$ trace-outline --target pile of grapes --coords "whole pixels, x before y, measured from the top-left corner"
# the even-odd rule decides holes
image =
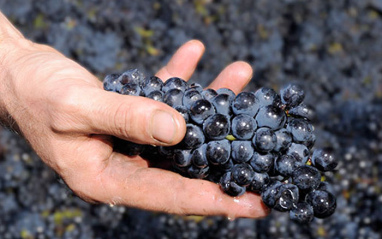
[[[204,89],[198,84],[189,84],[180,78],[174,77],[164,81],[154,76],[148,78],[134,68],[121,74],[112,74],[105,77],[103,89],[121,94],[147,97],[165,103],[174,108],[183,116],[187,124],[187,130],[184,139],[177,145],[169,147],[156,147],[134,143],[116,139],[115,149],[130,155],[140,155],[149,160],[159,157],[169,159],[172,163],[174,170],[187,177],[205,179],[218,183],[223,191],[232,196],[239,196],[248,191],[260,194],[264,203],[269,207],[282,212],[290,211],[290,218],[300,223],[310,223],[314,217],[325,218],[333,214],[336,208],[336,200],[331,186],[320,173],[334,170],[338,163],[330,148],[317,149],[311,150],[316,140],[311,120],[314,116],[314,110],[303,102],[305,95],[303,89],[298,85],[291,84],[281,89],[279,95],[272,89],[264,87],[254,92],[242,92],[237,95],[229,89]]]

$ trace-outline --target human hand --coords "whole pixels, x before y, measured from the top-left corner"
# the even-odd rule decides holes
[[[185,133],[185,123],[181,115],[167,105],[142,97],[120,95],[102,90],[102,83],[82,67],[48,46],[40,45],[22,39],[15,41],[3,41],[0,47],[0,52],[9,51],[4,56],[2,63],[3,70],[0,77],[3,82],[0,88],[1,98],[0,107],[15,123],[13,127],[22,134],[45,163],[54,169],[77,195],[86,201],[125,205],[150,210],[181,214],[214,215],[225,215],[231,217],[264,217],[269,210],[263,205],[259,196],[249,192],[237,198],[233,198],[223,193],[217,184],[203,180],[185,178],[175,173],[161,169],[149,167],[148,162],[138,156],[130,157],[113,151],[112,136],[138,143],[157,145],[174,145],[182,139]],[[188,81],[205,49],[199,41],[194,40],[186,43],[177,51],[167,65],[156,74],[164,80],[176,75]],[[210,86],[215,89],[226,87],[238,94],[252,77],[252,68],[244,62],[236,62],[225,68]]]

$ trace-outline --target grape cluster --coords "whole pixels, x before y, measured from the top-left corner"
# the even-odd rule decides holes
[[[310,223],[314,217],[325,218],[333,214],[336,208],[336,199],[330,184],[322,180],[321,172],[333,171],[339,162],[330,148],[316,149],[312,150],[316,139],[311,121],[314,116],[313,108],[303,103],[305,95],[300,85],[290,84],[280,90],[280,95],[270,88],[264,87],[254,92],[242,92],[236,95],[232,90],[224,88],[216,90],[203,88],[198,84],[189,84],[176,76],[164,82],[156,76],[146,77],[136,69],[119,74],[111,74],[104,78],[104,89],[126,95],[143,96],[165,103],[174,108],[185,118],[187,129],[185,136],[179,144],[171,147],[156,147],[137,144],[117,139],[114,146],[118,150],[129,155],[140,155],[149,160],[160,157],[170,159],[174,170],[187,177],[209,180],[218,183],[224,192],[232,196],[239,196],[248,191],[260,194],[264,203],[269,207],[282,212],[290,211],[290,218],[300,223]]]

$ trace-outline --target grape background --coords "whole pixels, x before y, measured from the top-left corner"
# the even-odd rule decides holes
[[[87,68],[101,79],[107,74],[137,67],[151,75],[167,62],[172,53],[183,43],[190,39],[199,39],[206,44],[206,52],[191,81],[207,86],[226,65],[235,60],[246,60],[256,69],[253,79],[246,90],[254,90],[261,86],[268,86],[277,90],[286,83],[295,82],[301,83],[306,92],[305,102],[312,104],[317,110],[316,131],[316,147],[333,146],[341,161],[335,173],[327,173],[326,178],[335,185],[338,209],[330,219],[321,220],[315,219],[312,224],[300,226],[290,221],[287,214],[275,212],[263,220],[239,219],[231,221],[223,217],[187,217],[156,213],[118,206],[90,205],[75,197],[47,166],[43,164],[22,138],[4,129],[0,129],[0,238],[381,238],[382,228],[382,0],[339,0],[333,1],[305,0],[282,0],[278,1],[258,0],[197,0],[193,1],[177,0],[148,1],[64,0],[0,0],[0,9],[23,33],[26,37],[34,41],[51,45]]]

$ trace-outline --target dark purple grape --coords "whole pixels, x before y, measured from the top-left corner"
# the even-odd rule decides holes
[[[208,166],[203,168],[196,167],[195,165],[190,165],[192,166],[188,167],[187,171],[190,177],[193,178],[203,179],[207,177],[209,174],[209,168]]]
[[[254,176],[254,172],[251,166],[246,163],[241,163],[233,166],[232,170],[231,168],[232,176],[232,180],[236,183],[241,186],[248,186],[251,182]]]
[[[306,165],[302,165],[304,166],[297,167],[292,176],[293,180],[293,183],[297,186],[302,190],[308,191],[314,189],[315,189],[319,186],[321,179],[321,175],[319,171],[315,168],[311,166]]]
[[[178,89],[170,89],[164,94],[163,98],[163,102],[170,106],[175,108],[177,106],[183,106],[182,101],[184,93],[184,92]]]
[[[203,97],[197,90],[193,89],[189,89],[185,91],[183,96],[182,103],[187,109],[189,109],[191,108],[192,104],[198,100],[202,99]]]
[[[266,173],[262,173],[254,172],[254,176],[249,186],[247,187],[249,191],[251,191],[257,193],[261,193],[265,187],[269,184],[270,180],[269,175]]]
[[[198,83],[191,83],[188,87],[188,89],[196,90],[200,93],[204,92],[203,91],[203,89],[202,85],[201,85]]]
[[[191,124],[187,124],[186,127],[186,132],[185,136],[181,142],[180,144],[186,149],[191,149],[196,148],[200,146],[205,142],[205,138],[203,132],[201,128],[195,125]]]
[[[286,128],[292,135],[293,139],[294,142],[299,143],[305,142],[311,140],[313,136],[313,126],[307,121],[303,119],[299,118],[294,118],[289,121]]]
[[[268,153],[262,154],[256,151],[255,151],[250,161],[250,164],[256,172],[260,173],[264,173],[269,171],[273,166],[274,165],[275,155],[271,153]]]
[[[190,109],[190,111],[189,113],[192,120],[196,123],[202,125],[205,119],[214,114],[215,114],[215,110],[211,103],[207,100],[203,99],[197,100],[199,101],[194,102]]]
[[[308,194],[306,198],[306,202],[310,204],[313,208],[314,216],[318,218],[325,218],[330,216],[335,212],[336,206],[336,199],[334,195],[326,191],[316,190],[314,190]]]
[[[223,139],[227,136],[230,131],[231,126],[230,123],[228,116],[221,114],[214,114],[206,119],[203,124],[203,129],[205,136],[209,139],[214,140],[218,140]]]
[[[146,80],[142,87],[142,89],[144,93],[146,96],[150,94],[151,92],[156,91],[160,91],[162,90],[163,82],[161,79],[155,76],[152,76]]]
[[[199,147],[193,150],[191,156],[191,160],[193,165],[199,168],[204,168],[208,166],[208,161],[206,157],[206,152],[207,144],[204,144]]]
[[[190,156],[191,150],[187,150],[175,149],[173,155],[173,162],[174,162],[176,166],[181,167],[186,167],[191,165],[191,158]]]
[[[261,107],[270,105],[279,106],[281,102],[280,96],[272,89],[267,87],[263,87],[259,89],[254,93],[254,94],[258,103],[260,106]]]
[[[291,133],[284,128],[281,128],[281,129],[274,132],[276,136],[277,140],[276,147],[275,145],[274,151],[277,152],[282,152],[288,149],[290,146],[292,142],[292,137]]]
[[[218,88],[220,89],[216,90],[217,94],[228,94],[230,96],[230,100],[231,102],[235,99],[236,95],[235,94],[231,89],[225,88]]]
[[[296,160],[293,156],[289,155],[281,155],[277,157],[274,164],[274,169],[281,175],[285,177],[288,177],[292,175],[298,164],[296,164]]]
[[[282,103],[286,105],[288,107],[286,108],[291,108],[295,107],[301,103],[304,99],[305,95],[304,91],[301,86],[300,86],[296,84],[290,84],[284,87],[280,90],[281,98]]]
[[[230,158],[231,148],[230,144],[228,140],[220,140],[218,141],[212,141],[208,142],[206,152],[206,156],[208,161],[213,165],[222,165],[226,163]]]
[[[272,105],[268,105],[260,108],[255,118],[257,123],[258,127],[267,127],[272,129],[273,130],[277,130],[281,128],[285,125],[286,119],[286,115],[284,111],[280,108]]]
[[[321,149],[315,149],[313,152],[311,160],[312,164],[317,168],[322,171],[331,171],[335,169],[338,164],[338,160],[333,154],[333,150],[329,148],[325,148]]]
[[[181,105],[178,105],[174,107],[183,117],[186,123],[188,123],[190,119],[187,108],[186,107]]]
[[[213,105],[215,108],[217,113],[223,114],[231,116],[232,112],[231,105],[232,101],[230,101],[230,96],[227,94],[218,94],[210,100]]]
[[[245,114],[241,114],[236,116],[232,119],[231,129],[232,127],[232,133],[235,138],[242,140],[248,140],[252,138],[257,127],[255,120],[250,116]]]
[[[170,78],[163,84],[162,91],[166,93],[168,91],[172,89],[176,89],[180,90],[184,92],[186,90],[187,86],[187,82],[180,78],[176,77],[171,77],[173,78]]]
[[[276,136],[272,130],[268,128],[264,127],[262,128],[258,128],[255,133],[254,138],[253,136],[252,142],[255,148],[264,153],[269,152],[275,148],[277,140]]]
[[[120,91],[120,93],[124,95],[137,96],[144,96],[144,94],[139,85],[137,84],[136,84],[131,83],[123,85],[123,86]]]
[[[119,74],[110,74],[106,76],[103,81],[103,86],[104,90],[109,91],[115,92],[119,93],[122,88],[122,83],[118,80]]]
[[[305,224],[304,225],[308,224],[314,219],[314,215],[313,208],[311,205],[306,202],[298,202],[290,211],[290,219],[301,224]]]
[[[290,155],[294,157],[297,163],[298,162],[301,164],[306,164],[307,160],[308,161],[310,154],[309,156],[309,152],[308,148],[305,145],[301,144],[292,143],[285,154]]]
[[[257,101],[254,94],[249,92],[242,92],[237,95],[232,103],[232,111],[233,111],[235,115],[244,114],[246,114],[252,117],[254,117],[258,111],[260,107],[260,106]]]
[[[209,100],[210,100],[217,95],[219,94],[214,90],[212,89],[206,89],[201,92],[201,93],[204,99]]]
[[[231,172],[226,172],[221,178],[219,183],[222,190],[226,193],[231,196],[239,196],[245,193],[246,189],[246,187],[238,185],[238,184],[231,180]]]
[[[146,94],[146,97],[152,99],[156,101],[163,102],[163,98],[164,94],[162,91],[154,91],[150,92],[147,96]]]
[[[125,85],[129,84],[133,85],[137,85],[140,87],[145,80],[146,80],[144,74],[137,69],[132,69],[122,73],[118,78],[118,80],[121,84]]]
[[[251,142],[249,141],[244,141],[236,140],[231,143],[231,154],[232,160],[233,160],[237,163],[241,163],[248,162],[252,157],[254,153],[254,149]]]
[[[266,186],[261,194],[262,202],[263,200],[264,204],[271,208],[273,208],[275,205],[278,198],[280,187],[280,186],[284,185],[281,182],[276,180],[276,181],[271,182]]]
[[[303,103],[301,103],[301,104],[288,110],[288,114],[295,117],[300,117],[305,118],[309,120],[314,120],[315,118],[315,112],[313,108],[313,107],[307,105]]]
[[[289,183],[285,184],[282,184],[279,189],[278,195],[276,195],[276,201],[274,207],[273,207],[275,210],[283,212],[291,210],[293,206],[294,205],[298,202],[299,198],[299,191],[297,186]]]

